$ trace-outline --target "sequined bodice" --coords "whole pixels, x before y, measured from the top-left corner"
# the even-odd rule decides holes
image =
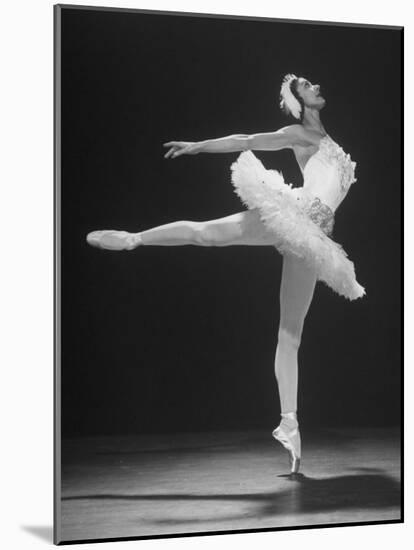
[[[321,139],[318,151],[309,159],[303,171],[304,181],[303,188],[314,196],[317,197],[325,204],[335,211],[346,195],[351,185],[357,180],[354,175],[356,164],[332,138],[328,135]]]

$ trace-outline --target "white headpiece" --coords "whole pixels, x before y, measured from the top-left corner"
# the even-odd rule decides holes
[[[300,115],[302,110],[301,104],[293,94],[290,87],[291,82],[297,78],[295,74],[287,74],[284,78],[281,88],[280,92],[281,100],[280,105],[283,109],[284,104],[288,108],[290,112],[296,119],[300,119]]]

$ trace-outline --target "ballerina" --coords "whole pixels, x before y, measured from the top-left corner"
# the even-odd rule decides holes
[[[332,239],[335,212],[355,181],[354,172],[356,164],[327,133],[319,115],[327,100],[320,93],[320,87],[303,77],[289,74],[284,77],[280,91],[280,108],[296,122],[273,132],[250,134],[236,134],[200,142],[172,141],[163,144],[168,150],[163,157],[173,159],[186,154],[241,152],[238,158],[231,166],[232,183],[235,192],[248,209],[222,218],[199,222],[180,220],[134,233],[115,230],[93,231],[86,236],[89,245],[108,250],[132,250],[140,246],[178,246],[182,245],[211,246],[273,246],[284,256],[280,292],[280,318],[275,359],[275,375],[280,396],[281,421],[271,434],[288,452],[291,474],[299,471],[301,455],[301,441],[297,414],[298,354],[305,319],[313,297],[316,281],[321,280],[339,294],[351,300],[362,297],[366,292],[356,279],[354,265],[341,246]],[[291,149],[303,175],[303,187],[293,189],[276,170],[267,170],[252,151],[276,150]]]

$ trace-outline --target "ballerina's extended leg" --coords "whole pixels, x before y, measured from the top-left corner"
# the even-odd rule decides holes
[[[126,231],[108,230],[93,231],[87,235],[87,241],[90,245],[107,250],[131,250],[141,245],[150,246],[180,246],[185,245],[208,246],[253,245],[270,245],[274,243],[274,237],[265,227],[260,219],[258,212],[253,210],[248,210],[225,217],[202,222],[182,220],[151,228],[138,233],[130,233]]]
[[[280,323],[278,335],[278,342],[275,360],[275,373],[278,385],[280,399],[282,420],[278,427],[273,431],[273,437],[279,441],[288,451],[292,474],[299,471],[301,452],[301,442],[297,416],[298,360],[298,351],[300,344],[304,321],[312,300],[316,279],[316,273],[305,265],[302,260],[286,255],[283,260],[283,265],[280,295]]]

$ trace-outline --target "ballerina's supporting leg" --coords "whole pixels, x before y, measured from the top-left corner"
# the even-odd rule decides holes
[[[112,230],[95,231],[87,235],[88,244],[102,248],[113,250],[130,250],[140,245],[151,246],[179,246],[186,245],[207,246],[254,245],[270,245],[274,243],[275,238],[266,228],[260,218],[259,213],[255,210],[248,210],[225,217],[202,222],[182,220],[158,226],[136,233]]]
[[[292,472],[298,471],[301,453],[297,416],[298,364],[298,352],[300,344],[304,321],[312,300],[316,281],[316,273],[304,264],[302,260],[289,256],[284,256],[280,294],[280,322],[278,336],[278,341],[275,360],[275,373],[278,385],[281,406],[282,420],[280,424],[272,434],[286,447],[290,454]]]
[[[312,300],[316,281],[316,274],[299,259],[286,255],[283,259],[282,277],[280,291],[280,318],[275,363],[275,372],[278,383],[282,413],[297,411],[298,361],[297,360],[304,322]]]

